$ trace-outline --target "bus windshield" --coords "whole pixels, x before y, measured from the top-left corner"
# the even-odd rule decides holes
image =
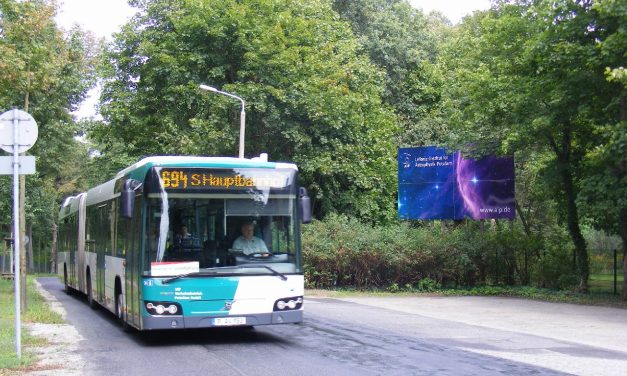
[[[149,198],[146,226],[147,248],[144,275],[160,276],[190,273],[206,268],[219,268],[224,267],[225,273],[236,274],[267,273],[265,265],[282,273],[294,273],[301,272],[296,234],[295,207],[295,198],[287,196],[269,197],[261,201],[246,195],[218,195],[172,194],[164,200],[162,196]],[[232,268],[239,265],[247,265],[241,268]],[[250,267],[258,263],[260,268]]]

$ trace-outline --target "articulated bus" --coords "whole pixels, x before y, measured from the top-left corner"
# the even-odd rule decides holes
[[[253,159],[173,156],[148,157],[121,171],[111,180],[84,193],[65,199],[59,214],[59,245],[57,269],[68,293],[78,291],[85,294],[91,307],[99,305],[114,313],[125,328],[133,327],[139,330],[178,329],[299,323],[303,318],[304,278],[300,239],[300,224],[311,221],[310,201],[306,189],[298,186],[298,172],[295,164],[268,162],[266,154]],[[246,229],[251,240],[261,246],[257,249],[233,245]]]

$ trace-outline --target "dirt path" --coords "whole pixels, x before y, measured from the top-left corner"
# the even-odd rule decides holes
[[[28,331],[31,335],[44,338],[47,342],[45,346],[30,347],[23,349],[36,354],[38,361],[26,370],[15,373],[12,375],[45,376],[78,376],[83,374],[84,362],[78,351],[79,345],[83,338],[73,326],[68,324],[56,324],[24,323],[23,328]],[[65,319],[66,313],[62,305],[36,281],[35,282],[38,292],[50,305],[52,310],[58,313]]]

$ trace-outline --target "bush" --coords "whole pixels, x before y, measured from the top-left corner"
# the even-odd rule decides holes
[[[434,280],[430,278],[427,277],[422,279],[417,283],[416,288],[420,291],[424,291],[428,292],[435,291],[438,287],[438,283]]]
[[[403,223],[382,227],[374,227],[344,216],[332,215],[323,221],[315,221],[303,229],[303,250],[305,262],[305,273],[307,285],[311,287],[323,288],[335,286],[351,286],[362,288],[392,286],[395,282],[398,287],[414,283],[426,276],[431,276],[436,264],[431,252],[424,247],[424,237]]]
[[[393,292],[412,289],[431,291],[440,287],[506,284],[510,285],[531,283],[532,276],[536,285],[550,287],[570,286],[573,273],[567,260],[569,251],[564,249],[564,244],[569,244],[566,233],[557,228],[558,235],[546,242],[538,235],[526,236],[521,229],[510,224],[470,221],[459,224],[441,225],[437,222],[398,222],[383,226],[373,226],[345,216],[331,215],[326,218],[303,227],[303,250],[305,266],[305,280],[308,288],[353,287],[362,289],[383,288]]]
[[[562,289],[571,288],[577,285],[578,281],[575,264],[574,264],[572,247],[567,234],[559,228],[556,228],[551,231],[551,237],[547,238],[545,248],[542,252],[533,269],[533,281],[536,286],[546,288]]]

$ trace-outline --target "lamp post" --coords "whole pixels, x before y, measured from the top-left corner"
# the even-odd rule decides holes
[[[239,147],[239,158],[244,158],[244,148],[245,126],[245,103],[243,99],[233,94],[221,91],[213,87],[206,85],[202,84],[199,85],[200,89],[220,94],[239,100],[241,103],[240,124]]]

